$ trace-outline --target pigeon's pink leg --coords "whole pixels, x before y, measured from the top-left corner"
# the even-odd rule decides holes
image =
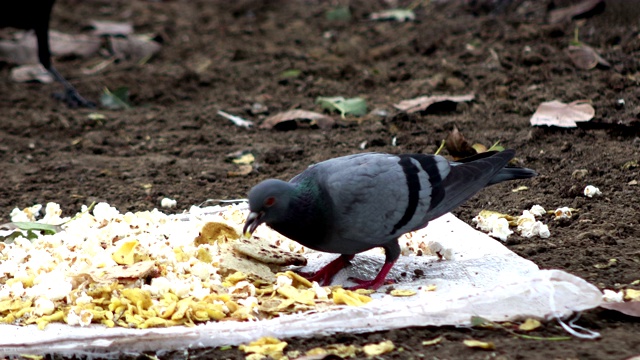
[[[302,274],[310,281],[317,281],[320,285],[324,286],[328,286],[335,275],[348,264],[351,259],[353,259],[354,255],[342,255],[337,258],[319,270],[315,274],[308,276],[310,275]]]
[[[349,290],[364,289],[371,289],[375,290],[385,284],[385,280],[388,273],[389,273],[395,262],[395,261],[391,262],[385,262],[382,267],[375,279],[371,280],[367,280],[352,278],[349,279],[359,284],[348,288]]]

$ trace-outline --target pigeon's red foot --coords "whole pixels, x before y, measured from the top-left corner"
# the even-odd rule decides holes
[[[342,255],[337,258],[319,270],[314,274],[310,274],[300,273],[305,277],[311,282],[316,281],[322,286],[326,286],[330,285],[332,278],[341,270],[345,267],[354,256],[352,255]]]
[[[354,278],[349,279],[359,284],[354,286],[346,288],[349,290],[366,289],[378,290],[377,289],[386,283],[389,282],[393,283],[393,281],[386,281],[386,277],[389,272],[393,266],[395,262],[385,262],[375,279],[371,280],[366,280]]]

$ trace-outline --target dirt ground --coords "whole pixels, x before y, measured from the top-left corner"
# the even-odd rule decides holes
[[[132,110],[69,109],[48,96],[61,88],[56,84],[18,84],[8,81],[11,64],[0,63],[0,149],[0,223],[8,221],[11,209],[54,201],[60,204],[68,216],[93,201],[106,201],[125,212],[158,208],[163,196],[178,200],[177,212],[209,199],[243,198],[251,186],[269,177],[288,179],[311,164],[332,157],[361,152],[360,144],[366,142],[366,151],[433,153],[455,124],[471,141],[489,145],[499,140],[503,146],[516,149],[520,163],[541,173],[536,179],[487,188],[454,213],[468,223],[483,208],[515,215],[537,203],[550,210],[565,205],[579,210],[569,221],[546,220],[552,235],[549,239],[511,237],[506,246],[545,269],[556,268],[573,273],[604,289],[627,288],[640,277],[640,184],[640,136],[640,1],[609,1],[605,12],[583,20],[548,24],[549,1],[512,1],[496,11],[470,2],[424,2],[416,8],[417,22],[368,22],[367,14],[396,6],[393,0],[316,1],[312,0],[170,1],[60,0],[54,9],[52,29],[79,34],[88,19],[131,21],[137,33],[155,33],[164,45],[160,53],[142,66],[133,61],[119,61],[90,76],[80,70],[103,59],[56,58],[56,67],[87,97],[97,102],[103,89],[130,88]],[[387,339],[394,341],[397,350],[379,357],[389,359],[621,359],[640,354],[640,321],[602,308],[584,313],[577,324],[602,333],[599,340],[542,341],[517,338],[500,329],[414,328],[360,335],[346,334],[308,339],[289,339],[288,350],[303,350],[337,343],[362,345]],[[244,129],[215,114],[219,109],[259,123],[268,115],[296,108],[321,111],[315,100],[317,96],[365,97],[372,113],[362,118],[347,117],[340,125],[327,131],[304,126],[288,131]],[[594,121],[574,129],[533,128],[528,121],[539,103],[556,99],[561,101],[590,100],[597,111]],[[404,114],[393,108],[394,103],[422,95],[475,93],[477,99],[452,111],[435,114]],[[579,71],[564,52],[572,39],[576,24],[580,24],[580,40],[596,49],[612,66]],[[158,358],[244,358],[238,349],[195,350],[165,353]],[[248,150],[257,156],[253,171],[248,176],[229,176],[238,166],[227,161],[227,153]],[[546,337],[567,335],[556,322],[547,322],[532,335]],[[351,20],[327,20],[326,11],[349,4]],[[495,350],[469,349],[461,342],[466,338],[494,342]],[[581,193],[587,184],[598,186],[603,194],[590,200]],[[421,342],[443,335],[442,343],[426,348]],[[97,110],[106,118],[94,121],[87,115]],[[283,71],[300,70],[296,77],[283,77]],[[510,191],[521,184],[529,187],[528,191]],[[411,4],[401,0],[397,7]]]

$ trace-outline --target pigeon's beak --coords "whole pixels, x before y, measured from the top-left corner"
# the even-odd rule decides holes
[[[261,212],[251,212],[248,216],[245,222],[245,224],[243,228],[243,233],[246,237],[250,237],[251,235],[255,230],[262,222],[263,213]]]

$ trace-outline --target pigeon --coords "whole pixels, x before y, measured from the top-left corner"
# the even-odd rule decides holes
[[[72,84],[67,81],[54,67],[51,60],[51,54],[49,42],[49,23],[52,9],[56,0],[26,0],[14,1],[6,0],[0,2],[0,27],[11,27],[29,30],[34,29],[37,40],[39,61],[54,77],[59,82],[64,86],[65,92],[62,98],[70,107],[83,107],[94,108],[95,104],[81,96]]]
[[[450,162],[440,155],[410,154],[363,153],[330,159],[311,166],[287,182],[275,179],[265,180],[251,189],[248,195],[250,213],[246,220],[243,231],[246,236],[250,236],[260,224],[264,223],[281,234],[309,248],[323,252],[342,254],[308,279],[328,286],[334,276],[358,253],[380,246],[385,250],[385,262],[374,280],[352,279],[357,285],[349,289],[377,289],[384,284],[387,275],[400,255],[399,236],[426,227],[429,222],[455,209],[486,186],[509,180],[530,178],[538,175],[534,170],[517,167],[505,167],[515,155],[515,150],[505,150],[500,152],[487,152],[456,162]]]

